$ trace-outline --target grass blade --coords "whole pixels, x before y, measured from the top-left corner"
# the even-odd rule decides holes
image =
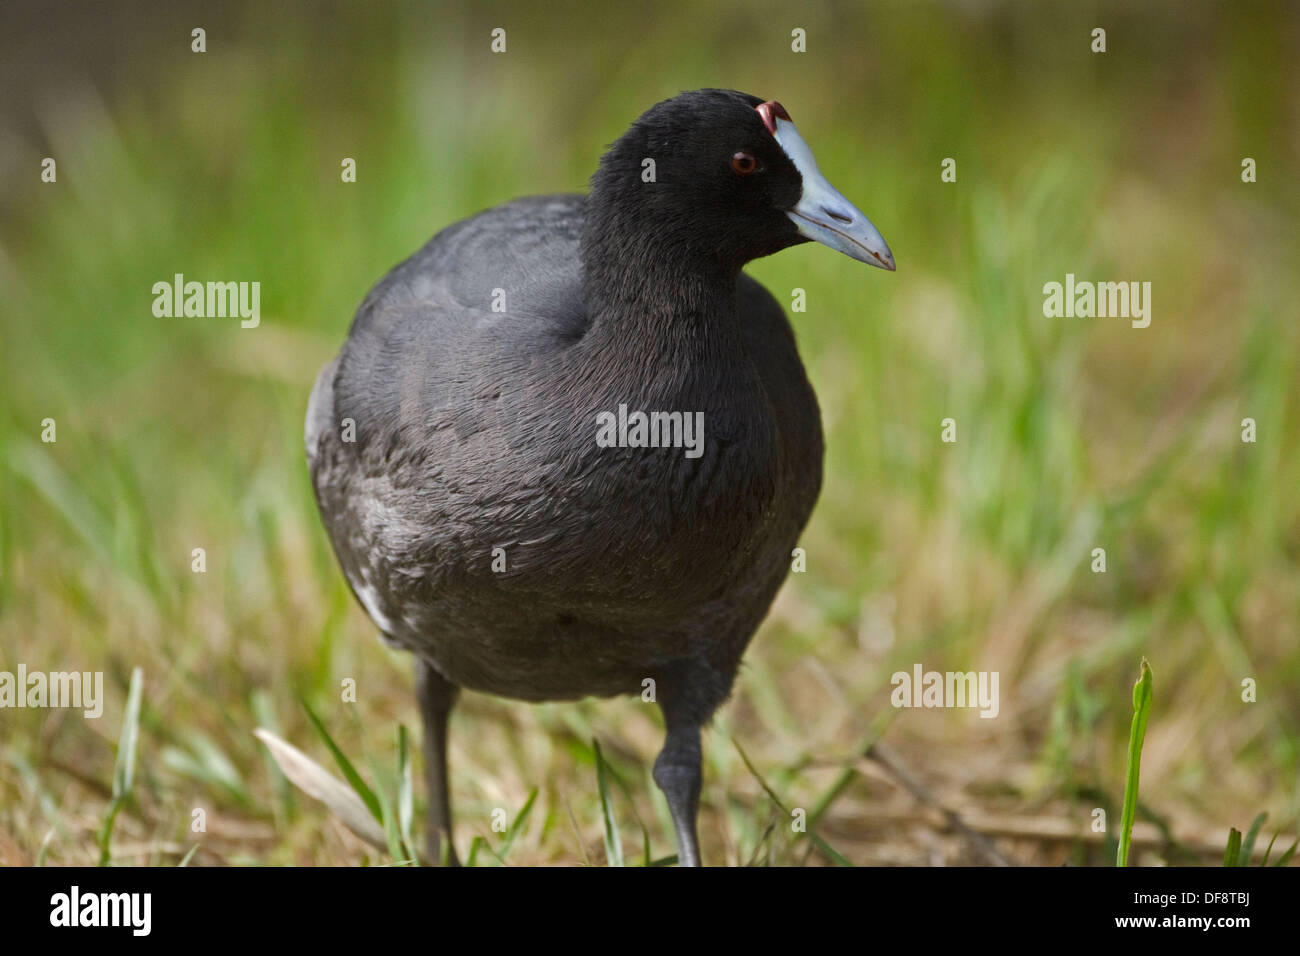
[[[539,792],[538,788],[534,787],[529,793],[528,797],[505,834],[500,851],[494,854],[503,865],[510,850],[528,817],[533,807]]]
[[[1231,828],[1225,852],[1223,864],[1224,867],[1235,867],[1241,864],[1239,860],[1242,841],[1242,833],[1235,828]]]
[[[477,865],[477,859],[479,851],[486,843],[481,836],[476,835],[472,838],[465,865],[467,867],[473,867]]]
[[[773,790],[759,773],[737,740],[731,738],[743,762],[760,786],[776,806],[784,815],[788,819],[792,816],[791,811],[786,807]],[[853,863],[846,858],[828,844],[810,828],[803,834],[825,857],[840,866],[852,867]]]
[[[604,839],[608,865],[614,867],[624,866],[621,838],[614,816],[608,785],[608,776],[609,772],[598,741],[594,740],[599,796],[601,804],[604,829]]]
[[[1117,866],[1127,867],[1130,855],[1132,830],[1136,812],[1140,772],[1140,762],[1145,733],[1152,702],[1152,673],[1147,659],[1142,657],[1140,676],[1133,688],[1133,700],[1134,714],[1131,725],[1127,768],[1117,861]]]
[[[100,836],[100,849],[99,866],[107,866],[110,861],[110,845],[117,815],[129,797],[133,786],[142,694],[143,674],[142,669],[138,667],[133,669],[130,681],[113,778],[112,797]]]
[[[1300,847],[1300,839],[1297,839],[1291,846],[1273,865],[1275,867],[1283,867],[1287,865],[1295,855],[1298,847]]]
[[[1252,822],[1243,840],[1239,860],[1241,866],[1250,866],[1254,848],[1259,832],[1267,817],[1267,812],[1260,812]]]
[[[404,725],[398,724],[398,817],[399,833],[407,856],[414,860],[418,859],[412,834],[414,811],[414,803],[409,734]]]
[[[381,824],[384,830],[388,852],[394,863],[401,864],[408,862],[399,831],[398,811],[384,775],[376,763],[372,759],[371,767],[376,782],[374,788],[381,810]]]
[[[51,827],[46,833],[40,845],[35,863],[35,867],[45,867],[48,855],[49,846],[55,835],[55,828]]]
[[[647,865],[652,861],[649,832],[636,809],[635,802],[635,797],[626,782],[620,776],[611,772],[612,779],[626,799],[634,821],[641,832],[643,849],[643,862]],[[653,781],[652,770],[648,778]]]
[[[313,798],[321,802],[346,826],[369,844],[385,852],[388,848],[387,839],[381,824],[377,823],[354,789],[345,784],[299,750],[264,728],[259,728],[253,732],[266,746],[279,769],[289,781]]]
[[[1262,867],[1267,866],[1269,858],[1278,835],[1276,832],[1270,841],[1267,847],[1263,858],[1260,865]]]
[[[137,667],[132,672],[120,738],[113,782],[113,795],[115,799],[123,799],[129,794],[133,786],[141,704],[143,675],[141,668]]]
[[[335,743],[324,726],[305,699],[302,702],[310,720],[334,758],[345,778],[377,822],[383,825],[384,817],[381,805],[377,796],[363,780],[352,764]]]

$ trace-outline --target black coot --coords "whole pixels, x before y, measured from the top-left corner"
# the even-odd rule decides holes
[[[305,421],[307,454],[320,511],[348,583],[388,643],[414,653],[429,795],[429,854],[437,860],[440,836],[450,834],[446,760],[447,718],[460,688],[533,701],[652,692],[666,720],[666,741],[653,770],[673,814],[681,864],[699,864],[695,821],[701,782],[700,730],[730,691],[742,653],[780,586],[820,488],[823,448],[818,407],[781,305],[741,269],[749,261],[810,239],[892,271],[892,253],[867,218],[826,182],[783,107],[732,90],[683,93],[651,108],[607,151],[589,193],[518,199],[448,227],[385,277],[363,301],[341,353],[319,374]]]

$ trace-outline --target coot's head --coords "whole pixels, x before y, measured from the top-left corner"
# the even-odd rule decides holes
[[[650,251],[716,262],[730,269],[801,242],[817,241],[865,263],[892,271],[895,267],[891,251],[872,223],[825,179],[786,110],[779,103],[734,91],[704,90],[683,93],[648,109],[608,151],[593,179],[588,218],[598,243],[618,246],[635,255]]]

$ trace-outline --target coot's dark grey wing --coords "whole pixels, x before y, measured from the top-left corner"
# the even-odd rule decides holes
[[[363,408],[380,435],[403,420],[437,418],[445,411],[467,412],[482,390],[492,391],[517,362],[547,362],[552,354],[581,336],[589,321],[584,311],[578,247],[585,197],[555,196],[521,199],[499,206],[445,229],[377,285],[361,305],[341,357],[335,384],[337,407]],[[472,417],[455,425],[473,427]]]
[[[435,546],[440,532],[452,535],[464,522],[441,522],[441,509],[471,505],[484,490],[479,479],[508,456],[510,430],[501,419],[509,416],[497,398],[584,334],[589,322],[583,307],[579,245],[585,196],[551,196],[520,199],[489,210],[442,231],[410,258],[395,268],[365,297],[340,355],[322,370],[309,401],[305,438],[312,477],[322,515],[350,585],[380,629],[390,637],[403,629],[403,603],[392,594],[395,568],[416,566],[415,553]],[[441,549],[454,552],[457,542],[444,539]]]

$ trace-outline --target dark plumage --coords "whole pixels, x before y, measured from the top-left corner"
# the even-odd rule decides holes
[[[786,574],[794,546],[819,493],[823,447],[818,408],[783,310],[767,291],[739,271],[746,262],[813,237],[892,269],[888,248],[856,209],[814,196],[826,215],[800,216],[818,173],[781,108],[737,92],[708,90],[679,95],[650,109],[605,154],[587,197],[565,195],[514,200],[445,229],[383,279],[363,301],[341,352],[319,375],[308,406],[305,443],[320,510],[344,574],[388,642],[416,654],[430,800],[430,853],[450,828],[445,760],[447,717],[459,687],[530,701],[640,693],[651,677],[668,731],[654,774],[673,811],[682,863],[698,863],[694,818],[700,785],[700,730],[730,691],[743,652]],[[703,412],[703,454],[690,458],[679,448],[598,446],[596,414],[629,410]],[[655,160],[655,182],[642,181],[645,158]]]

